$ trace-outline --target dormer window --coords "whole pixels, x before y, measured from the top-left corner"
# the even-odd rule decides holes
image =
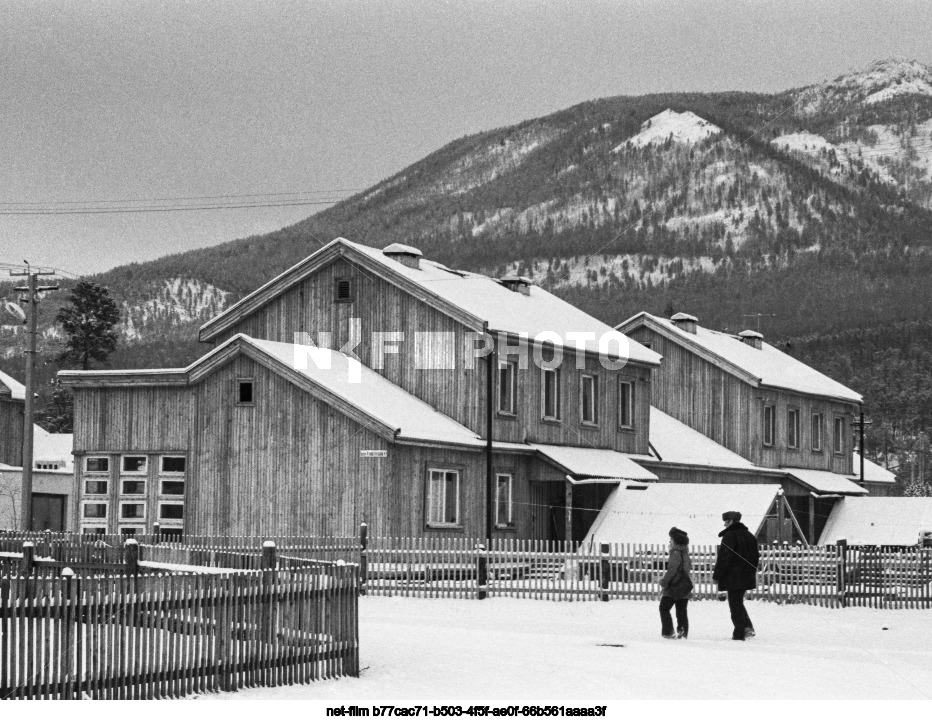
[[[353,289],[352,280],[348,278],[338,278],[335,282],[335,291],[334,300],[338,303],[349,303],[353,301]]]

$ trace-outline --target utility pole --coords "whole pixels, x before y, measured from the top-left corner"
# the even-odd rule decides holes
[[[742,314],[741,318],[742,317],[755,318],[757,319],[757,332],[761,332],[761,317],[776,317],[776,314],[751,313],[753,314]]]
[[[54,271],[46,270],[33,270],[27,262],[25,271],[10,271],[10,276],[27,276],[27,283],[25,287],[16,287],[14,290],[27,293],[25,297],[20,297],[20,301],[27,305],[25,402],[24,415],[24,426],[22,456],[22,485],[21,520],[22,530],[28,531],[32,530],[32,499],[34,455],[33,451],[35,403],[34,398],[36,341],[37,331],[37,307],[39,300],[38,293],[59,289],[59,285],[49,286],[38,286],[38,276],[56,275]]]

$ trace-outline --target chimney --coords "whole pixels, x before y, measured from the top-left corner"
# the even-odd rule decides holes
[[[744,330],[738,334],[742,341],[746,344],[756,349],[761,350],[763,341],[763,335],[757,331],[749,330]]]
[[[396,243],[394,243],[382,249],[383,254],[387,257],[413,269],[419,269],[419,260],[422,255],[421,251],[414,247]]]
[[[533,281],[529,278],[524,276],[508,275],[499,279],[499,283],[513,292],[516,292],[526,296],[530,296],[530,287]]]
[[[671,319],[675,326],[681,330],[696,335],[698,319],[694,316],[684,313],[676,313]]]

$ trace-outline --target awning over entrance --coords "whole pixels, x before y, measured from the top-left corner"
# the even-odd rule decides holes
[[[627,455],[612,450],[573,446],[559,446],[536,444],[529,444],[549,462],[577,480],[590,479],[598,479],[606,483],[625,481],[657,481],[658,477],[638,464]]]
[[[867,495],[868,491],[841,475],[827,471],[810,469],[784,468],[783,470],[790,476],[815,492],[822,494],[863,495]]]
[[[612,543],[667,544],[669,529],[674,526],[688,532],[691,548],[718,546],[720,540],[718,534],[724,527],[721,516],[724,511],[736,510],[742,513],[742,521],[752,533],[758,534],[775,501],[781,486],[774,484],[702,484],[658,483],[649,484],[621,484],[611,492],[584,540],[584,549],[590,544]]]

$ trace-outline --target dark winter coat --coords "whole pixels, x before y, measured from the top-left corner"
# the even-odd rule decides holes
[[[719,534],[722,540],[718,550],[717,559],[713,574],[713,580],[717,581],[720,591],[738,591],[756,588],[756,575],[760,557],[757,541],[744,524],[738,522],[734,522]]]
[[[663,596],[671,597],[677,600],[688,599],[694,585],[690,577],[691,565],[691,559],[686,545],[674,545],[670,551],[666,572],[660,581]]]

